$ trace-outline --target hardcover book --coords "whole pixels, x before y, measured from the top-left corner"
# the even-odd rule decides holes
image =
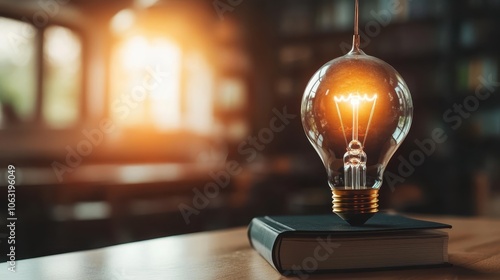
[[[383,213],[378,213],[362,226],[351,226],[336,215],[288,216],[268,216],[254,218],[248,226],[248,236],[251,246],[278,271],[286,275],[300,271],[307,273],[313,273],[331,271],[358,270],[368,270],[413,267],[422,266],[439,266],[448,264],[448,233],[441,229],[450,229],[451,225],[414,219],[398,215]]]

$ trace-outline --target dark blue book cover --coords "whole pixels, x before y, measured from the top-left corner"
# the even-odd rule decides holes
[[[383,213],[378,213],[362,226],[351,226],[336,215],[280,216],[267,216],[254,218],[251,222],[248,229],[248,236],[251,246],[269,262],[278,271],[285,274],[291,270],[302,269],[307,272],[322,272],[332,270],[347,270],[382,269],[404,267],[442,265],[447,263],[447,233],[436,230],[451,228],[450,225],[428,221],[419,220],[399,215]],[[314,271],[303,269],[302,260],[311,261]],[[322,250],[326,253],[332,253],[327,257],[319,257],[322,261],[315,260],[314,255]],[[350,257],[356,264],[352,266],[349,262]],[[343,258],[339,261],[339,254],[344,254]]]

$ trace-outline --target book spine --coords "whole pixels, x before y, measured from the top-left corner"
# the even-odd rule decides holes
[[[279,237],[281,233],[287,230],[273,223],[272,224],[270,219],[254,218],[249,225],[248,232],[248,237],[251,245],[263,258],[269,262],[269,264],[279,271],[282,271],[281,264],[279,260],[278,253],[279,247],[278,245],[279,241]]]

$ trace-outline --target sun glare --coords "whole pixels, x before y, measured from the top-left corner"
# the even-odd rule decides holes
[[[213,74],[210,66],[202,54],[192,51],[184,52],[178,43],[165,37],[156,37],[152,38],[136,35],[124,41],[118,45],[113,57],[112,112],[115,120],[123,126],[128,127],[151,126],[160,131],[183,129],[191,130],[200,133],[210,133],[213,122]]]
[[[144,37],[140,36],[135,36],[124,42],[121,48],[121,57],[123,65],[126,69],[131,71],[140,69],[146,66],[147,61],[147,57],[150,52],[150,47],[148,41]]]

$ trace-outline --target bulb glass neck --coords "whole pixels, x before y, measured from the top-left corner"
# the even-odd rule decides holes
[[[360,40],[358,23],[359,21],[359,5],[358,0],[355,0],[355,4],[354,23],[354,31],[352,48],[348,54],[365,54],[361,51],[360,46]]]
[[[349,55],[365,55],[365,54],[360,48],[360,36],[358,35],[353,35],[353,40],[352,47],[348,54]]]

